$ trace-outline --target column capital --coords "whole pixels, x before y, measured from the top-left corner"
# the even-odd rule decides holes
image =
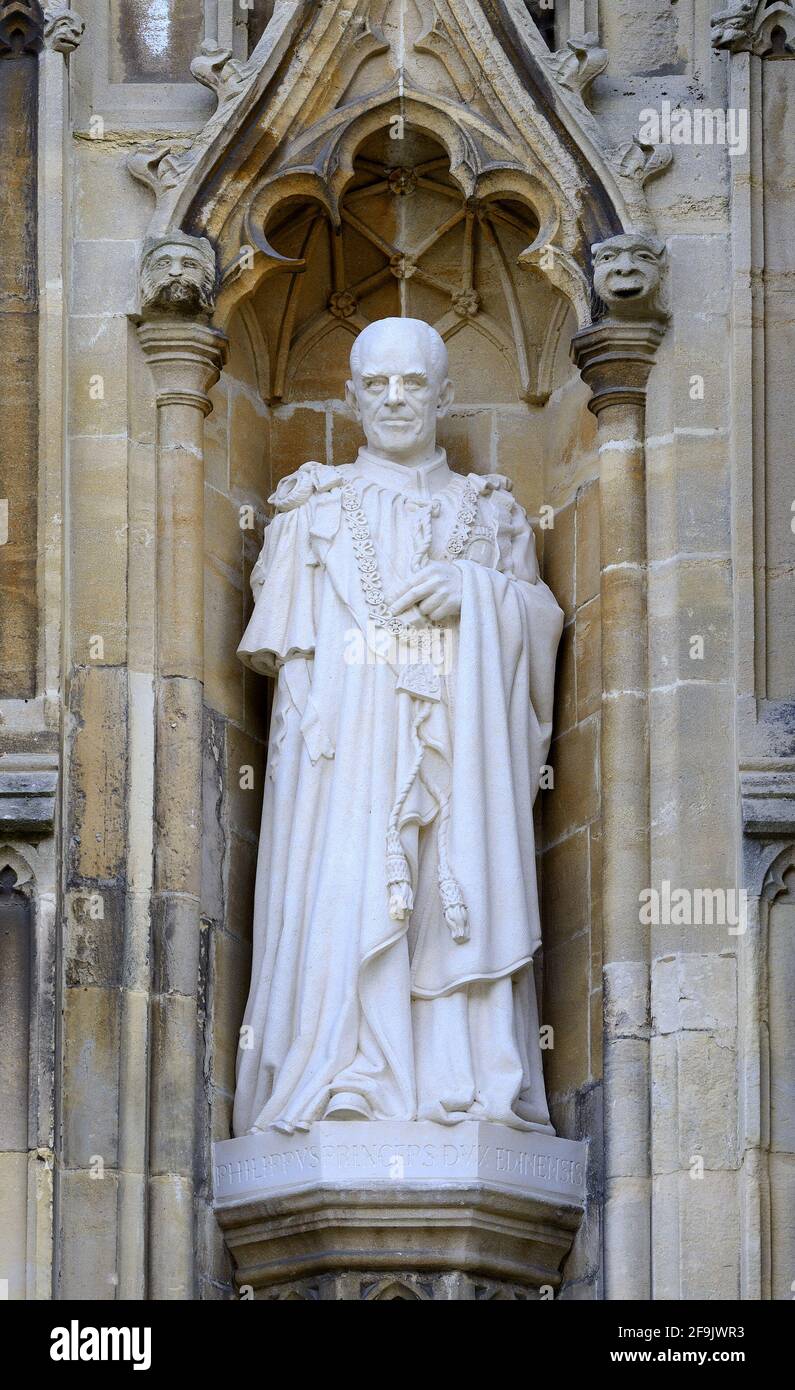
[[[138,338],[155,380],[157,405],[186,404],[199,408],[205,416],[213,408],[207,393],[217,380],[226,357],[228,341],[220,331],[199,320],[164,316],[147,320],[138,325]]]
[[[597,416],[606,406],[622,404],[644,406],[648,379],[656,357],[656,350],[664,335],[666,323],[657,319],[642,321],[621,322],[611,318],[607,318],[578,332],[572,340],[571,355],[585,382],[591,387],[592,395],[587,407]]]

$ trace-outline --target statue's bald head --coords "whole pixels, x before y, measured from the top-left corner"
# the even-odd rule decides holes
[[[362,424],[369,448],[387,459],[414,464],[432,455],[435,445],[437,420],[447,412],[453,395],[448,375],[448,355],[441,335],[425,321],[409,318],[387,318],[370,323],[355,340],[350,359],[352,380],[347,383],[346,395],[350,408]]]
[[[428,375],[441,384],[447,379],[449,367],[447,349],[438,331],[422,319],[390,317],[370,323],[355,339],[350,356],[350,370],[354,379],[362,374],[362,365],[368,356],[375,355],[380,361],[386,354],[393,358],[404,353],[419,350],[425,361]]]

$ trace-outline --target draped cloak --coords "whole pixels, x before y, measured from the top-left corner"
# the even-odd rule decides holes
[[[237,654],[254,670],[276,677],[256,882],[252,979],[238,1059],[234,1131],[303,1129],[322,1117],[334,1095],[355,1093],[372,1119],[482,1118],[547,1127],[531,961],[540,941],[532,808],[551,735],[554,663],[564,615],[538,573],[532,529],[504,477],[452,474],[442,450],[423,469],[391,464],[362,450],[354,464],[336,468],[310,462],[282,482],[271,499],[276,511],[251,580],[256,605]],[[394,649],[378,643],[343,502],[345,485],[352,484],[367,523],[387,601],[417,579],[416,555],[423,545],[426,560],[443,558],[467,487],[477,506],[458,564],[464,577],[460,619],[441,624],[446,642],[440,697],[423,704]],[[397,820],[414,906],[404,921],[391,918],[385,866],[387,830],[400,790],[408,788]],[[438,883],[440,803],[447,805],[448,863],[466,907],[470,939],[456,942],[445,918]],[[440,1107],[439,1094],[457,1071],[466,1097]],[[418,716],[422,729],[422,775],[411,777],[416,764]],[[489,1099],[491,1080],[503,1070],[499,1102]],[[426,623],[415,609],[404,620]]]

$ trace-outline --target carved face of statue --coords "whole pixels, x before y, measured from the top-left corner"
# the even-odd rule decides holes
[[[651,239],[627,234],[615,237],[594,247],[594,288],[601,299],[609,306],[631,305],[634,300],[647,305],[658,292],[661,283],[663,247]]]
[[[211,310],[214,285],[214,267],[210,259],[212,254],[208,242],[206,251],[197,238],[195,241],[164,240],[153,247],[144,258],[141,275],[141,292],[144,306],[188,314]]]
[[[347,383],[346,396],[351,409],[362,425],[369,449],[390,460],[410,465],[431,456],[435,447],[437,422],[447,411],[453,399],[453,389],[447,375],[448,365],[446,349],[440,335],[424,321],[406,318],[386,318],[370,325],[358,336],[351,354],[352,380]]]

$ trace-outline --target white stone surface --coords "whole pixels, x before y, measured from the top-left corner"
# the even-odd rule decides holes
[[[271,501],[277,510],[251,578],[256,605],[237,654],[252,669],[276,677],[255,901],[252,985],[241,1034],[234,1116],[235,1135],[275,1128],[289,1134],[317,1121],[495,1121],[519,1128],[550,1127],[544,1088],[532,962],[540,941],[532,808],[551,737],[555,657],[564,615],[539,575],[532,528],[501,475],[454,474],[436,443],[437,422],[453,401],[446,348],[437,331],[418,319],[383,319],[368,326],[354,342],[347,399],[368,440],[354,463],[337,468],[310,461],[280,483]]]
[[[527,1132],[484,1122],[466,1122],[450,1127],[429,1122],[388,1122],[323,1121],[313,1124],[307,1133],[287,1135],[272,1131],[216,1142],[213,1147],[213,1191],[217,1210],[290,1190],[300,1191],[327,1184],[355,1187],[380,1183],[387,1187],[417,1184],[427,1189],[481,1183],[525,1195],[580,1205],[585,1195],[587,1144],[559,1138],[544,1132]]]

